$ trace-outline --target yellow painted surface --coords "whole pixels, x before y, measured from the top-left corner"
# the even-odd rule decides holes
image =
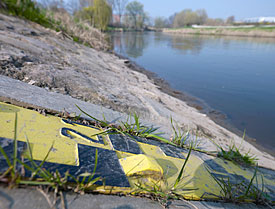
[[[17,112],[17,140],[20,141],[28,142],[34,146],[32,152],[34,160],[43,160],[52,146],[53,146],[47,161],[61,164],[74,165],[78,165],[79,162],[77,148],[77,144],[82,144],[107,149],[111,149],[109,141],[104,145],[87,140],[80,136],[74,133],[68,133],[73,136],[73,140],[65,136],[61,135],[61,129],[66,128],[73,129],[85,135],[91,136],[101,131],[99,130],[85,126],[68,124],[63,122],[61,118],[50,116],[44,116],[35,111],[29,110],[0,102],[0,117],[1,121],[0,132],[0,137],[12,139],[14,138],[15,116],[15,112]],[[92,139],[98,140],[97,136],[93,136]]]
[[[0,102],[0,137],[4,138],[13,139],[15,130],[15,116],[17,112],[17,140],[31,143],[32,149],[32,155],[35,160],[43,160],[51,147],[52,149],[46,161],[54,163],[79,166],[78,144],[110,150],[114,150],[112,143],[108,137],[103,137],[103,145],[98,137],[93,135],[102,131],[95,128],[77,124],[66,123],[60,118],[53,116],[44,116],[34,111],[18,107]],[[131,188],[98,186],[96,190],[103,193],[125,193],[136,190],[136,185],[142,184],[147,190],[158,184],[160,190],[164,192],[170,190],[173,186],[183,165],[185,160],[168,156],[159,147],[143,143],[138,142],[139,147],[145,153],[137,155],[116,150],[119,161],[129,181]],[[220,188],[209,173],[205,167],[205,162],[197,156],[192,154],[184,171],[182,179],[174,191],[184,196],[185,198],[198,200],[202,197],[213,197],[210,194],[220,195]],[[231,174],[238,174],[249,180],[254,176],[252,171],[245,170],[230,162],[217,158],[212,158],[213,162],[222,167],[227,173],[221,173],[215,170],[211,172],[224,175]],[[264,177],[265,185],[270,185],[275,187],[275,182]],[[67,129],[66,133],[71,136],[71,138],[62,134],[61,131]],[[84,135],[95,140],[94,142],[84,137]],[[181,154],[186,156],[186,152]]]
[[[161,179],[163,176],[163,171],[161,167],[153,157],[147,156],[142,154],[138,154],[138,155],[127,157],[119,159],[120,163],[123,168],[126,175],[127,176],[150,176],[155,179]]]

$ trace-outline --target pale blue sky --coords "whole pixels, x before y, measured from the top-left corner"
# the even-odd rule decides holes
[[[228,16],[235,15],[236,19],[239,20],[247,17],[268,16],[275,16],[275,0],[137,0],[143,4],[144,4],[144,8],[152,17],[161,16],[167,17],[171,15],[176,12],[189,8],[195,10],[205,8],[210,18],[227,18]]]

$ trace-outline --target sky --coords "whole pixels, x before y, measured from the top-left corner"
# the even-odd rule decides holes
[[[266,16],[271,16],[275,17],[275,0],[137,0],[144,5],[144,10],[150,14],[150,16],[155,17],[160,16],[167,17],[171,15],[184,9],[190,9],[194,10],[201,9],[205,9],[207,12],[209,17],[214,18],[221,18],[225,19],[233,14],[237,20],[241,20],[245,18],[253,17]]]

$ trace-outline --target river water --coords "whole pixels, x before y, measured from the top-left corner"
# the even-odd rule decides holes
[[[146,69],[156,73],[160,77],[168,81],[172,88],[188,93],[203,100],[212,108],[225,114],[231,124],[241,131],[245,130],[249,136],[257,139],[257,143],[275,153],[275,39],[238,37],[222,36],[224,37],[191,35],[177,35],[149,32],[144,33],[133,32],[117,33],[111,34],[115,52],[129,58]]]

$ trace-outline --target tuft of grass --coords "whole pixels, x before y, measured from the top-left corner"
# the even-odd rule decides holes
[[[198,130],[196,133],[196,138],[194,139],[192,139],[192,141],[188,143],[187,144],[187,140],[190,135],[190,130],[183,131],[181,127],[174,121],[172,117],[170,117],[170,119],[172,130],[172,137],[171,135],[170,141],[174,143],[177,147],[189,149],[190,147],[192,147],[193,150],[201,152],[207,153],[207,152],[198,148],[200,143],[198,141]],[[191,143],[193,145],[191,146],[190,143]]]
[[[12,159],[10,159],[8,155],[7,155],[4,150],[0,145],[0,151],[1,153],[4,157],[8,166],[9,166],[7,170],[0,176],[0,181],[8,183],[9,187],[13,187],[20,179],[20,176],[17,170],[17,129],[18,115],[16,111],[15,115],[14,134],[13,148],[14,150],[12,157]]]
[[[200,145],[197,140],[198,136],[198,132],[196,135],[196,139],[191,142],[192,146],[186,143],[186,141],[189,135],[189,131],[185,132],[181,132],[181,129],[177,130],[178,128],[178,124],[176,130],[172,117],[171,120],[172,128],[174,132],[173,135],[176,136],[169,140],[159,135],[164,134],[157,132],[158,128],[150,127],[141,124],[139,117],[136,113],[130,114],[125,123],[120,120],[120,125],[111,124],[107,121],[103,115],[104,120],[100,120],[89,114],[76,105],[77,108],[85,115],[89,117],[94,121],[94,125],[101,128],[106,130],[95,135],[102,134],[119,134],[126,135],[130,137],[135,140],[133,136],[136,136],[148,139],[154,139],[177,147],[189,149],[191,146],[193,150],[213,155],[212,153],[196,148]],[[80,115],[78,118],[79,119]]]
[[[242,145],[242,143],[239,148],[234,144],[233,144],[229,146],[228,150],[223,149],[222,147],[217,145],[218,146],[220,150],[218,153],[218,157],[222,157],[223,158],[244,166],[256,166],[257,162],[258,159],[254,156],[250,155],[249,152],[243,154],[239,151]],[[245,136],[245,130],[243,136],[242,140],[244,140]]]
[[[148,127],[146,126],[141,124],[139,117],[135,112],[132,117],[131,113],[126,121],[127,122],[124,122],[120,121],[120,125],[116,125],[114,124],[108,123],[103,115],[104,120],[101,120],[94,117],[83,110],[78,106],[76,104],[76,106],[80,111],[81,112],[95,121],[95,125],[101,128],[107,129],[103,132],[100,132],[100,134],[118,134],[127,135],[133,138],[132,136],[136,136],[144,138],[153,138],[172,145],[176,146],[174,143],[158,135],[163,134],[161,133],[157,133],[155,132],[159,129],[157,128],[152,127]]]
[[[212,173],[210,171],[208,167],[207,169],[208,171],[213,178],[219,186],[221,188],[220,195],[221,196],[217,196],[213,194],[210,194],[214,196],[215,196],[227,202],[239,203],[244,202],[252,202],[256,204],[266,205],[267,206],[271,208],[273,208],[269,205],[272,203],[271,199],[267,193],[264,184],[263,176],[261,174],[261,188],[259,187],[258,178],[257,171],[258,173],[258,166],[256,166],[254,173],[252,178],[251,178],[249,183],[244,180],[240,182],[232,182],[229,177],[225,178],[221,178],[216,176]],[[256,185],[253,184],[256,183]]]
[[[224,149],[220,147],[220,152],[218,153],[218,157],[221,157],[227,160],[234,162],[243,166],[255,166],[257,162],[257,158],[256,157],[249,154],[249,152],[248,152],[244,154],[241,153],[239,148],[237,148],[235,144],[234,144],[230,146],[228,150],[224,150]]]
[[[132,114],[130,114],[126,122],[119,121],[122,124],[117,127],[122,131],[134,136],[138,136],[144,138],[149,138],[153,134],[158,135],[162,133],[154,133],[159,129],[157,128],[149,127],[145,126],[140,123],[139,117],[135,112],[133,115],[134,122],[132,119]]]
[[[177,124],[174,125],[175,121],[174,123],[172,116],[170,119],[173,132],[173,136],[170,140],[174,143],[181,147],[183,147],[183,144],[184,146],[189,135],[189,131],[183,132],[185,131],[182,131],[181,127]]]

